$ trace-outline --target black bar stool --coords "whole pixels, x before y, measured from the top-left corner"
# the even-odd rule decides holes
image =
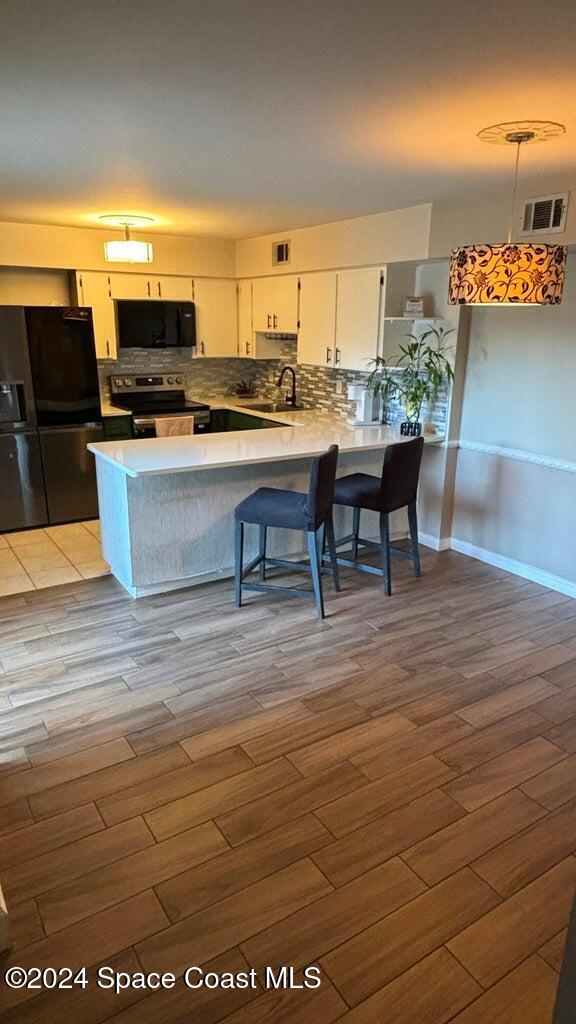
[[[296,596],[314,594],[318,616],[324,619],[324,606],[322,584],[322,552],[326,540],[329,553],[330,567],[336,590],[340,590],[332,514],[333,495],[339,447],[333,444],[325,453],[313,460],[310,473],[309,493],[271,488],[260,488],[240,503],[235,510],[235,598],[237,607],[242,605],[242,588],[259,591],[275,591]],[[269,526],[306,532],[310,563],[268,558],[266,554],[267,530]],[[291,569],[296,568],[310,570],[314,589],[271,585],[265,582],[267,565]],[[244,523],[258,524],[259,528],[259,554],[244,568],[243,563]],[[259,582],[245,582],[247,575],[259,567]]]
[[[421,573],[418,545],[418,532],[416,502],[420,468],[424,442],[423,436],[412,440],[388,445],[385,450],[381,478],[363,473],[356,473],[337,479],[334,490],[334,503],[353,507],[353,533],[335,542],[337,547],[352,543],[352,559],[338,558],[338,564],[383,577],[384,590],[387,595],[391,595],[390,552],[412,558],[415,576],[420,577]],[[411,546],[409,552],[390,545],[389,530],[389,513],[407,506]],[[359,538],[361,509],[370,510],[379,513],[380,544]],[[382,569],[358,561],[358,546],[380,549]]]

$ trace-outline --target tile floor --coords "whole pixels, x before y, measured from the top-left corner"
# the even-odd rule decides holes
[[[0,534],[0,596],[4,596],[109,574],[109,565],[102,559],[98,519],[87,522],[68,524],[9,533]]]

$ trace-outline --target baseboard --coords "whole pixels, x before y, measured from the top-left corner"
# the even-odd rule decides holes
[[[419,531],[419,543],[436,551],[442,551],[450,549],[450,538],[439,538],[433,535]]]
[[[576,598],[576,582],[552,574],[546,571],[489,550],[474,545],[456,538],[449,538],[449,546],[456,551],[524,578],[565,595]]]

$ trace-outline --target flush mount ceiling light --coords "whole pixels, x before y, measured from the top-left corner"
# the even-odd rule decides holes
[[[130,239],[130,228],[144,226],[153,223],[153,218],[144,216],[117,214],[109,214],[98,217],[102,222],[123,228],[126,236],[121,240],[112,240],[104,243],[104,257],[107,262],[142,263],[149,263],[153,261],[153,247],[151,243]]]
[[[522,144],[547,141],[565,133],[565,126],[547,121],[519,121],[494,125],[479,131],[478,136],[482,141],[493,144],[511,144],[516,146],[515,165],[508,236],[507,243],[470,245],[452,250],[449,287],[449,303],[454,304],[505,306],[559,304],[562,297],[567,251],[565,246],[536,243],[512,243],[513,216],[517,188],[520,148]]]

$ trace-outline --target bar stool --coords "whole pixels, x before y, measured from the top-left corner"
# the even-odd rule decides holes
[[[383,584],[386,595],[391,596],[390,551],[400,556],[412,558],[415,576],[420,578],[421,572],[418,545],[418,532],[416,502],[420,468],[424,442],[423,436],[412,440],[388,445],[385,450],[381,478],[363,473],[356,473],[337,479],[334,490],[334,503],[354,508],[352,534],[336,541],[336,547],[352,543],[352,559],[338,558],[338,564],[383,577]],[[389,513],[407,507],[411,546],[409,552],[391,545],[389,535]],[[380,544],[359,537],[362,509],[379,512]],[[382,569],[358,561],[358,546],[378,549],[381,555]]]
[[[295,596],[314,595],[318,616],[324,619],[324,604],[321,573],[326,570],[332,573],[336,590],[340,590],[332,514],[333,495],[339,447],[333,444],[327,451],[312,461],[308,493],[271,488],[260,488],[240,503],[235,510],[235,600],[238,607],[242,605],[242,590],[273,591]],[[306,532],[310,563],[268,558],[266,552],[267,530],[269,526]],[[273,586],[265,582],[267,566],[311,570],[313,588]],[[259,553],[247,566],[243,567],[244,523],[259,525]],[[330,569],[322,570],[322,555],[325,540],[328,546]],[[255,568],[259,568],[259,582],[246,582],[246,578]]]

